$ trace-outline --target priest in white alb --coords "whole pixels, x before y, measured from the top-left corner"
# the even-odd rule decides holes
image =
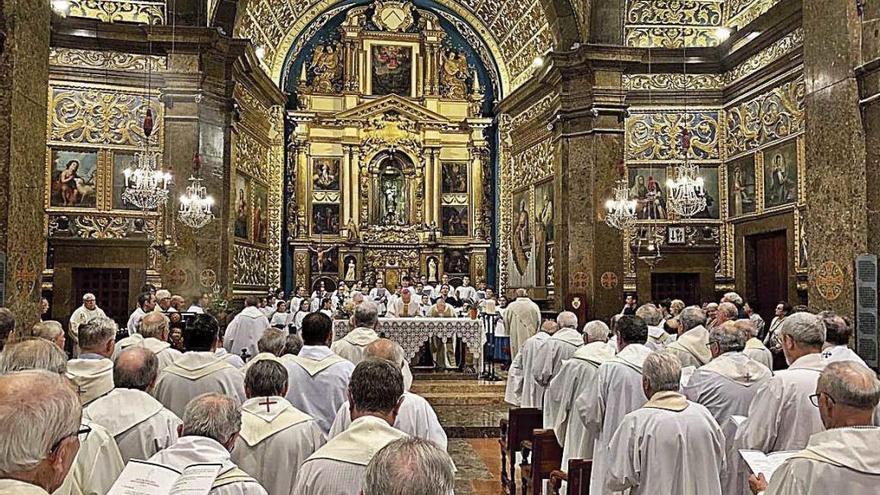
[[[652,351],[644,345],[648,337],[647,325],[641,318],[627,315],[619,318],[614,328],[618,350],[616,356],[601,364],[581,395],[576,402],[577,414],[595,441],[593,451],[593,467],[590,486],[590,494],[596,495],[615,493],[606,487],[605,476],[610,462],[609,453],[606,448],[625,415],[641,407],[647,401],[642,386],[642,367],[645,360]]]
[[[535,362],[540,359],[542,355],[540,351],[543,346],[558,330],[559,325],[554,321],[546,319],[541,326],[540,331],[526,340],[519,353],[511,365],[507,383],[506,398],[518,401],[518,407],[542,409],[543,403],[544,387],[535,378],[534,372],[535,368]]]
[[[565,311],[558,315],[556,321],[559,328],[540,348],[539,352],[535,357],[532,364],[532,375],[537,383],[546,390],[554,376],[558,373],[562,366],[564,360],[569,359],[584,343],[583,337],[577,328],[578,322],[577,317],[573,312]]]
[[[413,289],[409,287],[403,287],[400,292],[400,297],[396,298],[388,304],[388,311],[387,316],[390,318],[412,318],[421,316],[421,310],[420,299],[413,297]]]
[[[784,462],[774,473],[768,488],[764,475],[751,476],[750,483],[753,494],[765,490],[766,495],[837,494],[854,495],[875,495],[880,485],[880,428],[874,425],[873,419],[880,397],[880,384],[875,373],[866,367],[854,361],[842,361],[828,364],[821,374],[816,385],[816,393],[809,398],[818,410],[826,430],[813,434],[805,448]]]
[[[780,331],[780,341],[789,369],[779,371],[758,390],[749,409],[748,417],[738,428],[732,448],[757,450],[766,453],[806,448],[811,435],[824,429],[818,409],[810,403],[809,396],[815,392],[816,382],[827,363],[821,358],[821,350],[825,340],[825,328],[820,318],[810,313],[801,312],[790,315],[783,321]],[[742,487],[741,493],[746,493],[748,469],[743,462],[737,462],[738,487]]]
[[[78,341],[78,329],[80,325],[96,317],[107,317],[102,309],[97,306],[95,294],[89,293],[85,293],[82,299],[83,304],[73,312],[69,320],[69,335],[73,338],[75,343]]]
[[[262,360],[274,360],[280,362],[279,358],[285,354],[285,349],[287,342],[287,338],[289,334],[276,328],[267,328],[257,344],[258,353],[248,361],[249,362],[239,370],[244,376],[253,364]]]
[[[352,373],[348,391],[352,423],[344,432],[331,439],[307,459],[298,472],[294,493],[298,495],[359,495],[363,487],[365,470],[371,459],[382,447],[395,440],[408,436],[393,426],[403,399],[403,379],[398,367],[385,360],[370,359],[360,363]]]
[[[440,423],[436,413],[428,401],[416,394],[410,392],[405,389],[403,396],[404,399],[393,426],[409,435],[431,441],[444,450],[447,448],[447,436]],[[367,346],[365,358],[383,359],[392,363],[403,371],[406,367],[403,350],[400,345],[387,339],[380,339]],[[347,429],[351,425],[350,406],[349,402],[345,402],[339,409],[329,433],[328,438],[333,438]]]
[[[575,413],[575,402],[584,392],[588,383],[595,375],[600,365],[615,356],[607,346],[609,329],[603,322],[596,320],[587,324],[584,328],[583,338],[586,345],[578,348],[571,358],[564,361],[558,373],[554,376],[545,393],[545,402],[543,427],[552,428],[559,444],[563,449],[562,461],[561,465],[563,470],[567,469],[569,459],[592,459],[595,438]]]
[[[153,391],[153,395],[167,408],[179,417],[183,415],[188,403],[197,396],[208,393],[224,394],[241,402],[245,399],[243,376],[237,369],[215,355],[215,351],[219,343],[219,325],[212,315],[200,314],[190,321],[184,334],[184,344],[187,351],[171,365],[163,371]]]
[[[168,341],[170,320],[163,314],[155,311],[145,315],[142,319],[140,325],[140,333],[129,336],[117,342],[114,354],[114,360],[126,347],[139,346],[146,348],[155,354],[158,360],[159,373],[183,354],[179,350],[173,349]]]
[[[286,398],[294,407],[316,419],[323,432],[328,432],[338,409],[347,399],[348,383],[355,365],[333,352],[330,348],[332,340],[332,320],[322,313],[312,313],[304,318],[301,333],[304,344],[298,355],[284,355],[281,359],[288,372],[290,385]]]
[[[709,332],[705,326],[706,319],[705,312],[697,306],[691,306],[684,309],[679,316],[680,325],[678,338],[666,347],[678,357],[684,367],[692,366],[697,368],[709,362],[712,357],[708,348]]]
[[[154,385],[158,375],[158,360],[152,352],[143,347],[133,347],[122,352],[116,359],[114,366],[114,381],[116,386],[114,390],[90,403],[84,410],[83,415],[85,419],[101,425],[114,437],[124,462],[134,459],[146,459],[175,442],[178,437],[178,430],[181,420],[148,393]]]
[[[826,329],[826,341],[823,346],[822,355],[823,359],[828,363],[841,361],[854,361],[867,367],[867,363],[855,352],[848,347],[852,336],[852,329],[843,318],[831,311],[826,311],[819,314]]]
[[[649,303],[641,306],[636,309],[635,315],[643,319],[648,326],[648,339],[646,343],[647,347],[654,351],[662,350],[675,340],[662,328],[663,315],[659,308],[653,304]]]
[[[734,324],[736,327],[746,332],[748,338],[743,353],[752,359],[764,365],[769,369],[773,370],[773,356],[770,350],[765,346],[761,340],[756,337],[757,333],[754,321],[746,319],[739,319]]]
[[[193,464],[220,464],[220,470],[208,495],[269,495],[259,482],[239,467],[232,461],[230,452],[234,446],[242,425],[240,403],[234,398],[221,394],[204,394],[197,397],[186,406],[180,438],[170,447],[160,451],[149,459],[148,462],[167,466],[180,471]]]
[[[248,399],[242,406],[242,419],[241,430],[232,453],[232,459],[240,468],[254,477],[271,495],[294,495],[294,483],[301,464],[314,452],[325,443],[324,433],[314,418],[292,406],[284,397],[288,389],[288,373],[279,360],[267,358],[259,361],[252,361],[245,377],[245,388]]]
[[[689,401],[678,392],[681,375],[681,363],[675,355],[666,351],[650,354],[644,361],[642,378],[644,395],[650,399],[640,408],[625,415],[608,445],[599,446],[610,459],[604,476],[606,490],[627,491],[629,495],[654,494],[697,495],[721,495],[720,475],[725,469],[724,438],[719,426],[707,409],[699,404]]]
[[[515,291],[516,299],[508,304],[503,314],[505,326],[510,336],[510,345],[511,359],[515,359],[528,338],[536,334],[541,325],[541,315],[540,308],[532,300],[528,298],[528,292],[525,288],[520,288]]]
[[[113,355],[115,348],[115,339],[118,326],[113,320],[105,317],[96,317],[79,326],[79,343],[81,350],[79,358],[71,359],[67,365],[67,376],[73,383],[79,394],[84,407],[99,397],[109,393],[113,388],[113,363],[109,358]]]
[[[226,329],[223,346],[230,354],[238,356],[242,355],[242,351],[246,351],[246,356],[253,357],[258,353],[257,342],[262,336],[266,329],[270,328],[270,324],[263,311],[258,308],[259,300],[253,296],[248,296],[245,300],[245,307],[240,313],[236,315]]]

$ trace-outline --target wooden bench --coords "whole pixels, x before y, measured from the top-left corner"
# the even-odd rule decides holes
[[[500,423],[500,437],[499,442],[501,449],[501,483],[507,493],[512,495],[516,493],[516,453],[521,451],[523,441],[531,439],[532,432],[542,426],[542,411],[535,408],[514,408],[509,411],[508,419],[502,419]]]
[[[521,468],[523,487],[523,495],[543,495],[543,481],[550,479],[552,472],[561,468],[562,450],[557,441],[554,431],[550,429],[535,429],[532,435],[532,439],[523,442],[523,461]],[[531,452],[530,462],[526,456],[526,452]]]
[[[567,495],[589,495],[590,491],[590,479],[592,468],[592,460],[576,459],[569,459],[568,472],[562,471],[555,471],[551,473],[550,482],[550,491],[551,495],[560,495],[562,481],[567,482]]]

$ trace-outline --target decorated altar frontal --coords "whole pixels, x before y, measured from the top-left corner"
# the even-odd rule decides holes
[[[486,342],[485,328],[482,319],[475,320],[464,318],[381,318],[377,330],[382,336],[399,344],[403,349],[407,360],[412,361],[416,356],[423,344],[433,337],[439,337],[444,341],[457,335],[467,346],[467,351],[472,355],[474,363],[479,371],[482,367],[482,354],[483,346]],[[343,339],[352,329],[349,320],[334,320],[334,340]]]

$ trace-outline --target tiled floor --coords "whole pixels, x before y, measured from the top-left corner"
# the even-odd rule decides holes
[[[485,439],[450,439],[448,449],[457,467],[455,495],[498,495],[503,493],[500,481],[500,450],[497,438],[487,438]]]

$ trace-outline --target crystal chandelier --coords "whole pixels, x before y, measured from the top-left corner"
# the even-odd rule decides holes
[[[630,228],[635,224],[636,218],[636,201],[629,198],[629,190],[625,179],[619,179],[614,189],[614,199],[609,199],[606,203],[606,208],[608,211],[605,218],[605,223],[610,227],[621,230],[626,230]]]
[[[194,173],[189,178],[190,183],[186,189],[186,193],[182,195],[179,200],[179,209],[178,213],[180,221],[193,229],[200,229],[209,223],[215,218],[212,209],[215,202],[214,198],[207,194],[207,188],[201,184],[203,180],[199,173],[201,161],[200,155],[196,154],[193,160],[193,167]]]
[[[145,145],[144,150],[135,154],[136,165],[134,169],[127,168],[123,171],[125,178],[125,188],[122,194],[123,201],[143,210],[155,210],[161,204],[166,203],[168,196],[168,186],[171,180],[171,175],[161,170],[162,155],[158,152],[151,152],[148,144],[153,127],[152,109],[147,108],[143,126],[145,138]]]
[[[704,187],[704,180],[699,174],[699,166],[688,162],[687,157],[690,146],[690,134],[686,129],[682,134],[682,143],[684,162],[675,166],[675,178],[667,180],[667,186],[669,190],[668,209],[681,218],[690,218],[707,208],[707,202]]]

